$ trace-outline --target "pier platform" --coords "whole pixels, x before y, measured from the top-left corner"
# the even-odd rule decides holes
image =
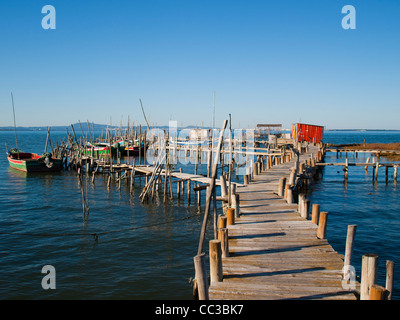
[[[251,183],[245,187],[237,190],[240,195],[240,217],[236,219],[235,224],[227,226],[229,239],[229,257],[222,258],[223,272],[223,282],[211,282],[209,289],[209,299],[245,300],[314,299],[357,300],[355,292],[342,289],[342,278],[343,258],[331,246],[327,240],[317,238],[317,225],[310,220],[303,218],[298,214],[298,204],[288,204],[285,199],[277,195],[277,191],[280,178],[288,177],[294,164],[294,160],[278,165],[255,176]],[[308,153],[301,155],[300,161],[304,161],[313,152],[312,147]]]

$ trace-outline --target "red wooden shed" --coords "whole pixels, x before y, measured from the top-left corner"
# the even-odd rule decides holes
[[[322,126],[307,124],[300,123],[296,123],[292,125],[292,138],[296,141],[300,142],[307,141],[311,143],[319,143],[323,141],[323,133],[324,127]]]

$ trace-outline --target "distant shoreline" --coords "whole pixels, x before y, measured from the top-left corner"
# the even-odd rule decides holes
[[[373,132],[380,131],[384,132],[389,131],[400,131],[400,129],[324,129],[324,131],[347,131],[364,132],[364,131],[368,132],[375,131]]]
[[[324,129],[324,132],[381,132],[396,131],[400,131],[400,129]],[[17,126],[17,131],[47,131],[47,126],[27,127]],[[113,128],[114,129],[119,129],[119,126],[114,126],[98,124],[94,124],[94,130],[96,131]],[[50,126],[51,131],[65,131],[72,126],[68,125],[66,126]],[[14,131],[14,126],[3,126],[5,127],[0,127],[0,131]],[[187,127],[182,127],[182,129],[200,128],[196,126],[185,126]],[[83,131],[87,131],[87,124],[82,122]],[[157,128],[169,128],[166,124],[165,126],[154,126]],[[80,130],[79,123],[75,123],[77,124],[72,125]],[[142,126],[142,130],[146,130],[148,126]],[[121,129],[125,130],[127,127],[122,125]],[[289,129],[285,129],[281,131],[292,131]],[[209,129],[211,128],[205,127],[203,129]],[[92,131],[92,123],[90,128]]]

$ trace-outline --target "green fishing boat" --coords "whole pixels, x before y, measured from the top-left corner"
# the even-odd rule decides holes
[[[60,171],[62,168],[62,160],[60,159],[53,158],[50,153],[46,153],[41,156],[35,153],[26,153],[15,149],[11,149],[8,153],[8,156],[7,156],[10,168],[20,171],[27,172],[49,172]]]
[[[112,145],[111,148],[108,143],[95,143],[93,144],[89,142],[84,146],[82,148],[82,153],[85,155],[92,155],[95,157],[99,157],[109,155],[111,151],[111,156],[115,156],[117,152],[117,148],[116,147]]]

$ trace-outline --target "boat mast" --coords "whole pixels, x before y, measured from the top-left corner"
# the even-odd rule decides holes
[[[50,131],[50,127],[47,127],[47,134],[45,147],[44,154],[48,153],[47,152],[47,149],[49,137]]]
[[[215,91],[214,89],[213,98],[213,131],[215,127]]]
[[[16,125],[15,112],[14,104],[13,93],[11,92],[12,103],[13,109],[14,124],[15,138],[16,142],[16,146],[18,157],[18,159],[20,159],[19,150],[18,148],[17,137]]]

